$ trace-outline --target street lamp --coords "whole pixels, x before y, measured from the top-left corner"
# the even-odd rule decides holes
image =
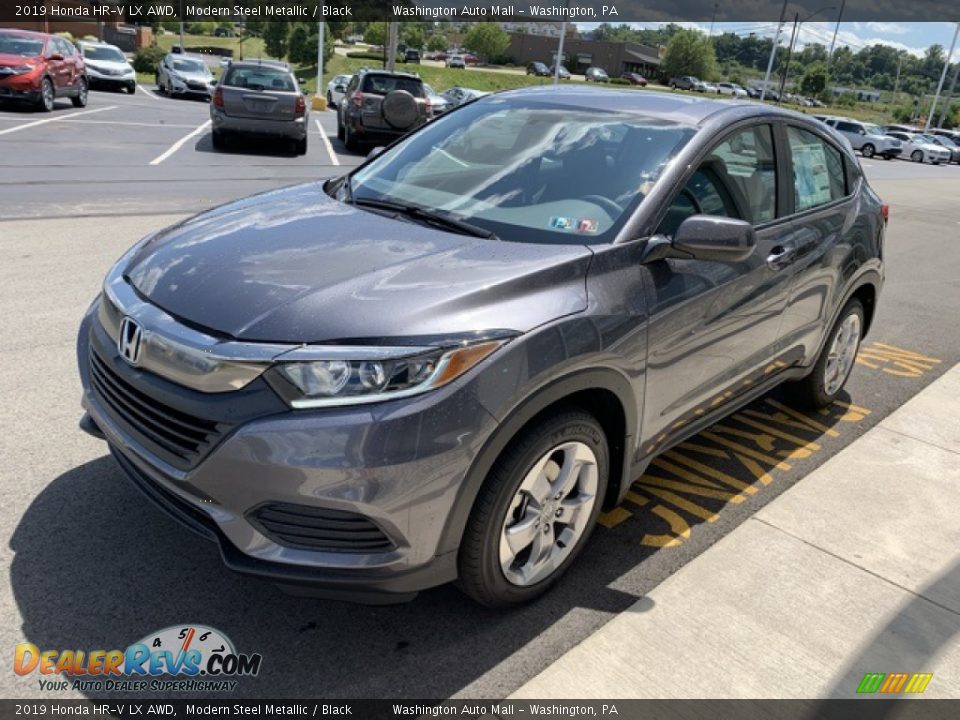
[[[311,103],[312,109],[323,111],[327,110],[327,100],[322,88],[324,44],[325,36],[325,21],[318,21],[318,28],[317,72],[315,93]]]

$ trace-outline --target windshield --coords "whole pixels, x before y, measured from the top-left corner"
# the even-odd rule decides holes
[[[877,135],[881,136],[885,134],[882,128],[879,126],[871,124],[865,124],[864,127],[867,133],[873,135]]]
[[[125,62],[126,58],[120,51],[112,47],[92,46],[83,46],[83,54],[86,59],[119,62]]]
[[[608,112],[511,99],[493,99],[473,104],[435,121],[352,175],[353,199],[382,200],[425,208],[475,225],[507,241],[546,243],[610,243],[674,156],[696,132],[692,127],[627,113]]]
[[[205,64],[200,61],[183,59],[177,58],[172,61],[172,66],[174,70],[186,73],[197,73],[210,74],[210,72]]]
[[[948,137],[944,136],[937,136],[937,141],[943,145],[947,147],[954,148],[958,147],[957,143]]]
[[[13,34],[8,34],[0,33],[0,53],[27,56],[36,56],[42,54],[44,43],[42,39],[36,39]]]

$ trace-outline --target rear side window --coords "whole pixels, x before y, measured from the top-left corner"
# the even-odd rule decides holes
[[[787,128],[789,148],[793,159],[794,193],[795,210],[799,212],[820,206],[842,198],[846,193],[844,162],[840,152],[814,134],[796,127],[791,126]]]
[[[288,72],[278,69],[266,67],[234,67],[230,68],[223,81],[223,86],[237,87],[255,90],[268,90],[295,91],[294,78]]]
[[[408,92],[415,97],[422,98],[426,97],[422,82],[414,78],[401,77],[377,75],[367,75],[364,79],[362,92],[385,95],[393,90],[402,90]]]

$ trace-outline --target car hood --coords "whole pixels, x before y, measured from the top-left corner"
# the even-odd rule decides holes
[[[97,70],[125,71],[129,69],[132,70],[132,66],[128,63],[124,61],[98,60],[92,60],[84,59],[85,67]]]
[[[355,208],[328,197],[317,182],[253,196],[193,217],[150,238],[130,256],[123,274],[142,296],[179,319],[229,337],[253,341],[299,343],[425,336],[446,336],[497,329],[524,332],[553,319],[586,309],[585,279],[592,252],[584,245],[544,245],[506,242],[459,235]]]
[[[0,66],[11,67],[15,67],[27,64],[36,64],[42,61],[42,56],[25,56],[17,54],[4,53],[0,53]]]
[[[208,83],[214,79],[212,75],[208,75],[201,72],[186,72],[179,70],[171,70],[172,74],[186,80],[197,81]]]

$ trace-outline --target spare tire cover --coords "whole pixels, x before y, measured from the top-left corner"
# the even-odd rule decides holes
[[[382,102],[381,108],[384,119],[390,126],[396,129],[407,129],[415,124],[419,116],[419,110],[415,99],[412,94],[404,90],[393,90],[386,94]]]

